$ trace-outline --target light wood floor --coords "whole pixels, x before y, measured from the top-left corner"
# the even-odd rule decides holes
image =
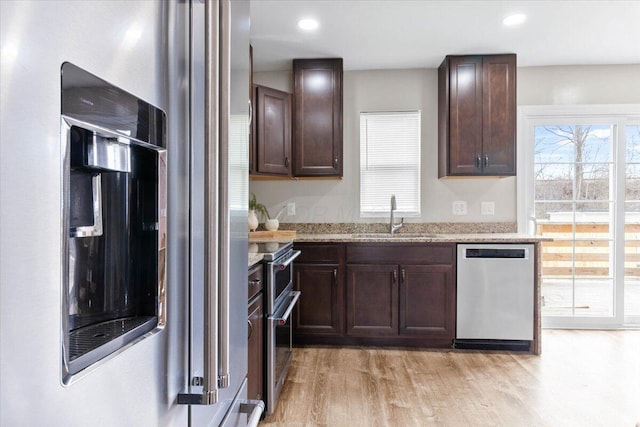
[[[631,427],[640,426],[640,331],[591,331],[543,330],[541,356],[514,353],[410,350],[370,348],[332,348],[316,347],[296,348],[292,365],[276,412],[262,421],[260,426],[426,426],[584,426]]]

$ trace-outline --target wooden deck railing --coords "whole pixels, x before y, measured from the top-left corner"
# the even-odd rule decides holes
[[[555,241],[545,242],[542,246],[542,275],[551,276],[559,277],[574,275],[574,259],[575,261],[575,276],[597,278],[601,277],[612,276],[613,272],[612,257],[613,251],[611,246],[613,242],[609,232],[609,225],[605,223],[576,223],[575,237],[573,232],[572,223],[545,223],[541,221],[538,224],[538,234],[547,237],[552,237]],[[631,276],[640,277],[640,224],[626,224],[625,229],[625,276]],[[575,255],[573,250],[574,244],[575,239]]]

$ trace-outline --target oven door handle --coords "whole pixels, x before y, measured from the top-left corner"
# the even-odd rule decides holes
[[[274,266],[276,270],[283,270],[287,268],[301,253],[301,251],[297,250],[298,251],[293,251],[290,257],[282,263],[279,263]]]
[[[292,300],[282,316],[278,316],[276,315],[267,317],[269,321],[276,323],[280,325],[284,325],[287,321],[293,309],[297,302],[300,297],[301,293],[300,291],[291,291],[290,295],[293,296]]]

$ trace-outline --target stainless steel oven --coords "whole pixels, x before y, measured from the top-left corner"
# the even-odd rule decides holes
[[[265,255],[267,277],[266,278],[266,313],[273,314],[284,304],[288,296],[288,292],[292,289],[293,275],[293,260],[300,255],[300,251],[293,251],[291,242],[285,246],[281,246],[279,250],[271,256]],[[267,258],[274,258],[272,261]]]
[[[269,415],[274,412],[280,392],[285,380],[292,357],[292,329],[291,314],[300,296],[300,291],[293,291],[293,261],[300,255],[301,251],[294,251],[292,243],[263,242],[261,243],[251,242],[257,245],[256,251],[264,254],[263,262],[265,267],[265,291],[266,335],[266,379],[265,383],[266,411]]]

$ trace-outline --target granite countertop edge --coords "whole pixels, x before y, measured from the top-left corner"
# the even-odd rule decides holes
[[[252,267],[263,260],[264,254],[262,253],[250,252],[248,258],[248,268]]]
[[[383,235],[377,236],[362,236],[351,234],[332,234],[298,233],[294,239],[294,242],[308,243],[309,242],[355,242],[359,243],[378,242],[391,242],[436,243],[440,242],[457,243],[535,243],[554,240],[552,238],[514,233],[488,233],[466,234],[426,234],[422,236],[416,235],[403,237],[401,233],[392,237]]]

